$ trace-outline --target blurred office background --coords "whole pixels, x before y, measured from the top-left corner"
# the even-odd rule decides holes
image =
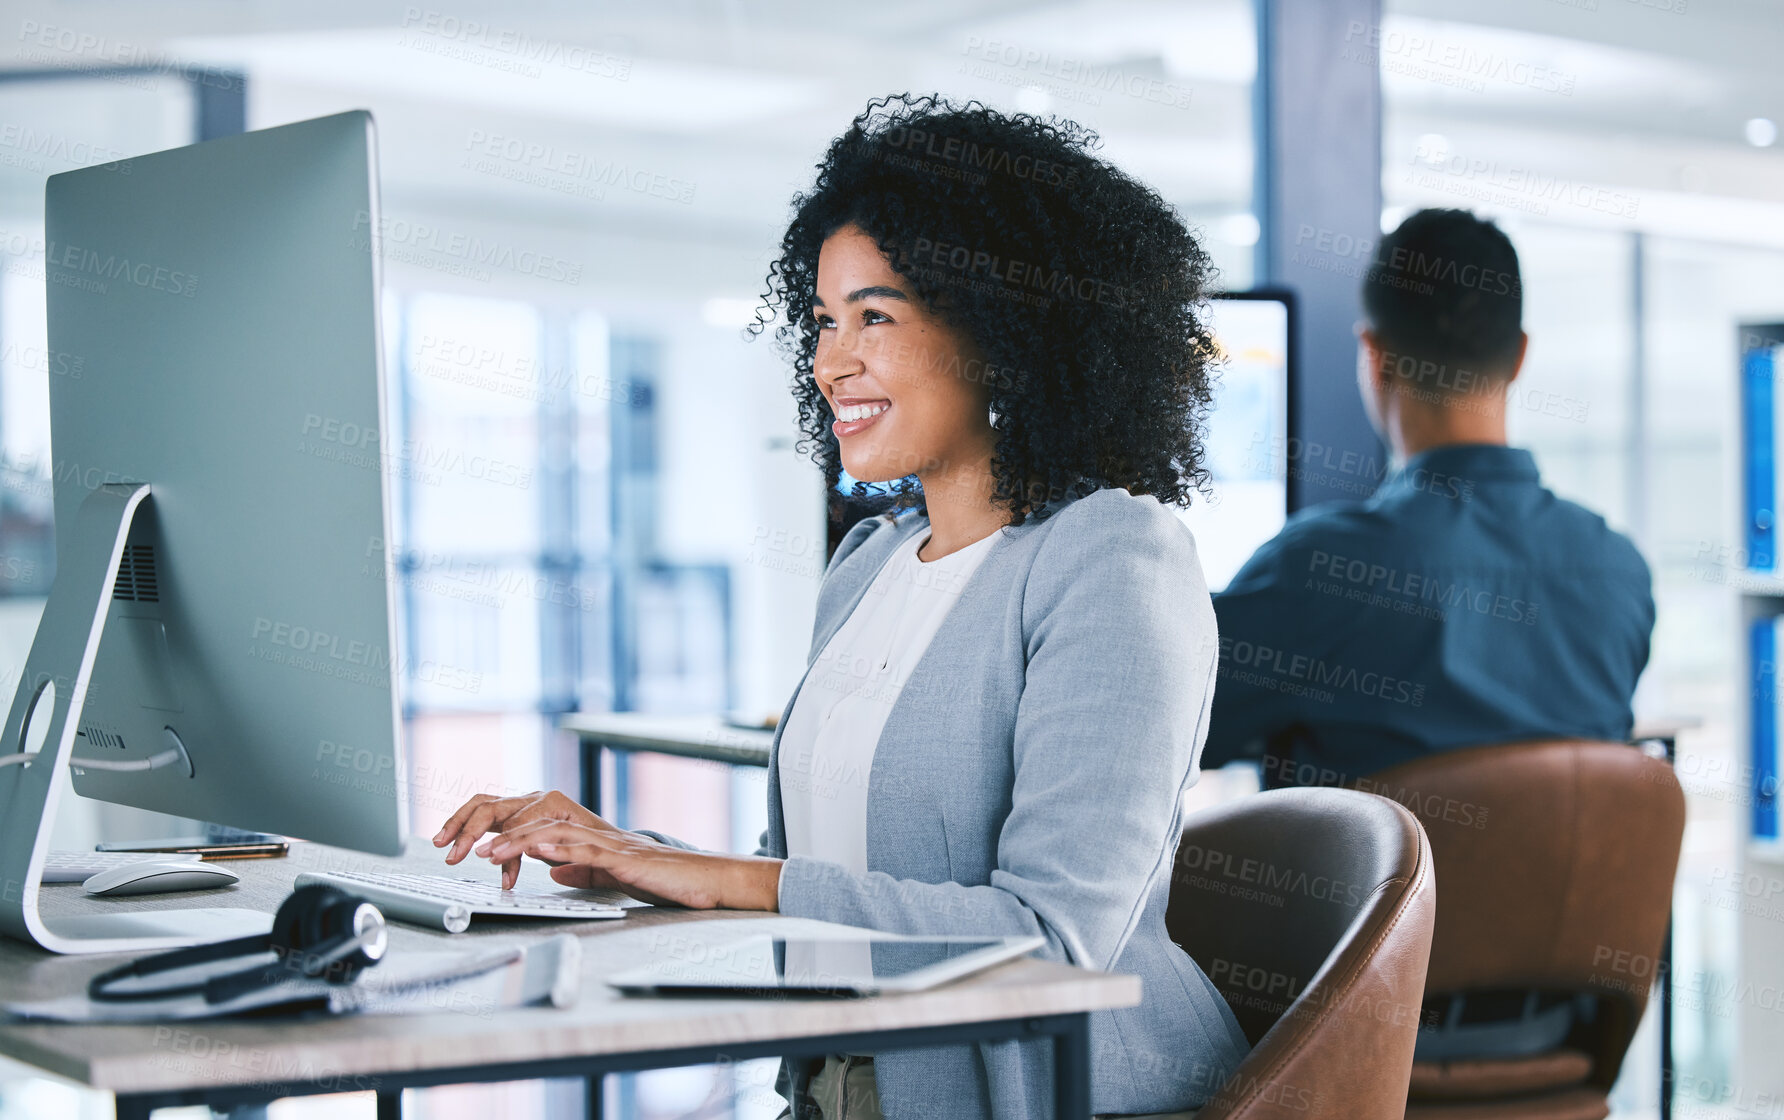
[[[1072,3],[930,0],[875,6],[706,0],[648,5],[311,3],[9,3],[0,30],[0,676],[14,685],[52,572],[48,379],[79,374],[44,341],[43,180],[57,171],[352,108],[371,108],[380,128],[393,490],[409,675],[403,697],[422,834],[471,793],[574,785],[575,754],[553,723],[570,710],[778,712],[803,668],[825,538],[820,480],[796,450],[785,367],[768,341],[743,338],[789,206],[825,146],[874,95],[912,89],[1078,119],[1103,134],[1106,156],[1155,187],[1202,233],[1230,289],[1252,285],[1261,235],[1296,240],[1293,222],[1265,231],[1255,199],[1258,18],[1250,0]],[[1382,226],[1421,205],[1464,206],[1499,218],[1523,257],[1531,357],[1509,421],[1556,491],[1599,511],[1638,542],[1654,569],[1660,617],[1638,713],[1701,720],[1678,744],[1691,813],[1676,902],[1677,977],[1694,989],[1676,1005],[1677,1116],[1774,1115],[1784,1000],[1737,994],[1784,953],[1784,924],[1742,908],[1747,871],[1780,872],[1748,843],[1742,602],[1727,577],[1739,567],[1738,325],[1784,321],[1784,10],[1771,0],[1385,0],[1379,24],[1345,25],[1332,36],[1330,64],[1380,73]],[[627,817],[712,847],[751,846],[764,818],[760,773],[640,757],[611,774]],[[623,1116],[772,1117],[771,1065],[614,1078],[610,1101]],[[449,1117],[576,1107],[566,1086],[412,1092],[414,1115]],[[109,1116],[109,1100],[7,1068],[0,1115]],[[1661,1086],[1650,1026],[1629,1061],[1618,1115],[1655,1116]],[[370,1097],[282,1102],[273,1116],[372,1115]],[[92,806],[62,830],[153,830],[159,823]],[[1311,239],[1316,268],[1359,276],[1368,252]],[[1110,88],[1091,66],[1144,79]]]

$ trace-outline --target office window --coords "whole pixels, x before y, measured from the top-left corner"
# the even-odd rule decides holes
[[[524,385],[539,351],[542,322],[537,310],[522,302],[398,292],[387,299],[385,327],[397,361],[386,370],[394,389],[382,464],[390,480],[393,529],[392,554],[401,583],[397,606],[413,800],[410,823],[416,834],[431,834],[446,815],[474,793],[536,788],[546,727],[539,708],[541,671],[537,598],[539,510],[533,485],[538,459],[539,406],[513,389]]]
[[[657,380],[665,347],[653,337],[613,332],[607,318],[589,310],[570,316],[519,301],[433,292],[395,293],[386,302],[393,384],[389,439],[382,461],[391,481],[405,706],[417,793],[413,826],[422,835],[473,792],[516,792],[548,785],[553,719],[568,710],[722,711],[731,703],[731,580],[725,564],[676,563],[661,554]]]
[[[1548,488],[1601,514],[1617,530],[1639,536],[1640,495],[1632,493],[1628,470],[1634,435],[1632,409],[1635,314],[1631,236],[1622,232],[1572,228],[1509,218],[1500,223],[1518,250],[1524,287],[1524,326],[1531,339],[1524,369],[1510,391],[1506,424],[1511,440],[1534,451]]]
[[[39,598],[47,593],[54,571],[48,399],[50,378],[81,376],[81,355],[49,351],[45,315],[43,192],[47,175],[190,142],[192,101],[185,81],[172,74],[121,74],[107,78],[34,78],[20,74],[0,83],[0,202],[0,597]],[[29,644],[30,636],[22,620],[17,632],[0,635],[4,645]]]
[[[41,253],[29,253],[21,245],[15,254],[2,247],[4,271],[0,273],[0,541],[4,541],[4,554],[0,556],[0,595],[37,597],[47,594],[54,568],[53,511],[50,462],[48,389],[50,376],[80,376],[76,361],[52,361],[47,339]]]
[[[462,556],[498,557],[536,553],[540,544],[540,510],[534,483],[538,464],[541,418],[539,369],[542,323],[538,311],[524,303],[426,293],[410,298],[403,330],[408,401],[397,455],[389,468],[405,483],[407,527],[415,548]]]

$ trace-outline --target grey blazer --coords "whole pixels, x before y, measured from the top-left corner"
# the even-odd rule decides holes
[[[884,725],[868,775],[867,875],[807,855],[787,858],[778,779],[778,732],[768,778],[768,822],[759,854],[783,859],[778,902],[783,913],[903,934],[1043,935],[1042,957],[1140,976],[1144,994],[1140,1006],[1092,1016],[1093,1108],[1097,1113],[1150,1113],[1199,1107],[1249,1050],[1232,1012],[1196,964],[1166,935],[1165,910],[1180,833],[1182,794],[1197,777],[1217,663],[1216,622],[1191,533],[1168,509],[1152,499],[1107,489],[1067,503],[1046,520],[1002,529],[902,688]],[[873,1069],[887,1120],[947,1117],[1028,1120],[1051,1113],[1051,1054],[1044,1043],[1009,1041],[877,1054]],[[898,543],[928,526],[915,511],[858,522],[840,543],[821,583],[808,667],[844,622]],[[800,1089],[819,1063],[790,1063],[786,1076]]]

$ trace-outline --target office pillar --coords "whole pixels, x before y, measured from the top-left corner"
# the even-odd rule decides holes
[[[1291,413],[1288,491],[1291,510],[1331,499],[1360,498],[1371,492],[1386,465],[1385,451],[1369,424],[1357,393],[1355,324],[1360,315],[1359,285],[1381,231],[1381,92],[1376,49],[1382,0],[1257,0],[1258,70],[1255,86],[1254,125],[1256,136],[1255,208],[1261,225],[1257,262],[1258,284],[1292,289],[1298,298],[1299,360],[1291,375],[1296,404]]]

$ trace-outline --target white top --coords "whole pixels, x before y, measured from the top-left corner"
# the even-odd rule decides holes
[[[869,775],[881,730],[906,681],[974,571],[1000,535],[999,531],[937,560],[924,563],[916,555],[930,533],[918,532],[898,547],[813,664],[797,696],[780,739],[777,765],[788,854],[808,856],[838,864],[857,875],[867,873],[866,808]]]

